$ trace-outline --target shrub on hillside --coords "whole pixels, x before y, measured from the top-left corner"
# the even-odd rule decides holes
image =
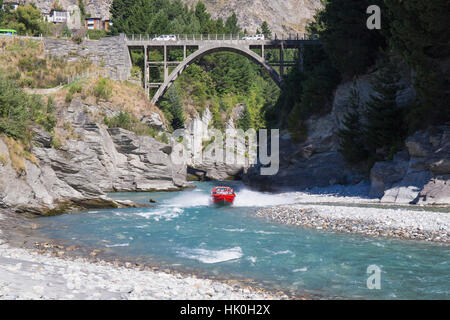
[[[110,128],[122,128],[126,130],[134,132],[139,135],[157,137],[158,132],[153,128],[141,122],[135,117],[129,113],[121,111],[118,115],[110,118],[106,117],[104,119],[104,123]]]
[[[35,95],[28,95],[13,82],[7,79],[0,73],[0,132],[15,139],[29,140],[30,136],[30,132],[27,128],[33,123],[38,124],[45,128],[47,131],[51,131],[56,124],[56,120],[53,114],[53,108],[48,104],[46,107],[39,96]]]
[[[107,100],[111,97],[112,93],[112,86],[110,80],[105,78],[100,78],[97,82],[95,86],[92,90],[93,95],[96,97],[97,101],[101,99],[106,100]]]
[[[102,38],[107,36],[107,32],[103,30],[88,30],[86,34],[87,37],[91,40],[98,40]]]

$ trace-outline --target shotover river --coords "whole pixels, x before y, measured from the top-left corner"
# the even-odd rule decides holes
[[[247,190],[240,184],[232,183],[238,195],[234,207],[214,207],[209,204],[209,191],[218,183],[197,183],[197,189],[180,192],[138,193],[118,193],[109,195],[115,199],[130,200],[141,203],[148,203],[150,198],[157,201],[156,206],[151,208],[96,210],[39,219],[40,231],[50,238],[67,240],[74,244],[102,249],[119,256],[139,258],[150,263],[166,266],[183,271],[193,272],[229,279],[252,279],[260,286],[316,295],[326,298],[383,299],[450,299],[450,248],[444,244],[381,238],[370,238],[357,235],[342,234],[277,224],[255,216],[255,211],[261,207],[293,202],[294,197],[265,194]],[[369,290],[367,286],[367,267],[374,264],[381,269],[381,289]]]

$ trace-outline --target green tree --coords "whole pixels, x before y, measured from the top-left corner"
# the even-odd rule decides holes
[[[352,164],[356,164],[367,159],[368,157],[368,152],[366,149],[364,141],[364,130],[361,121],[361,116],[359,111],[360,99],[358,90],[356,86],[356,81],[354,81],[353,87],[351,90],[349,100],[349,112],[344,117],[343,123],[343,128],[338,131],[338,136],[340,139],[340,147],[339,151],[341,152],[348,163]]]
[[[113,25],[110,31],[114,34],[117,34],[121,32],[127,33],[131,33],[131,28],[129,27],[128,20],[136,13],[135,6],[137,1],[133,0],[114,0],[110,8],[111,18],[112,23],[113,21]]]
[[[35,123],[42,125],[46,130],[51,131],[56,123],[56,120],[53,115],[53,110],[50,106],[44,107],[42,102],[40,96],[26,94],[22,89],[18,88],[16,83],[7,79],[0,72],[0,133],[3,133],[13,138],[25,140],[29,136],[29,132],[28,128],[30,124]]]
[[[220,34],[224,33],[225,29],[224,31],[225,26],[224,28],[224,23],[222,18],[219,18],[216,20],[215,33]]]
[[[78,6],[80,10],[80,17],[82,22],[84,21],[87,16],[85,7],[83,1],[84,0],[78,0]]]
[[[238,34],[241,30],[240,26],[239,26],[237,17],[235,13],[231,13],[233,14],[229,17],[227,19],[225,23],[225,33],[230,34]]]
[[[264,34],[266,38],[270,39],[272,36],[272,32],[270,28],[269,27],[268,23],[265,21],[264,21],[261,26],[261,30],[262,34]]]
[[[367,147],[372,156],[382,159],[387,156],[391,156],[402,146],[405,135],[404,127],[402,119],[402,111],[397,105],[396,99],[397,93],[400,88],[398,83],[399,79],[399,74],[395,67],[387,57],[377,65],[380,67],[372,82],[372,88],[375,92],[369,96],[371,100],[367,103],[365,132],[364,134]]]
[[[152,30],[152,33],[157,34],[162,34],[166,32],[167,31],[168,33],[172,30],[168,30],[167,26],[169,25],[169,21],[168,17],[165,12],[161,11],[159,11],[155,16],[152,21],[150,30]]]
[[[211,15],[206,11],[206,7],[204,3],[200,1],[196,4],[195,11],[195,16],[197,19],[200,25],[200,32],[203,33],[207,33],[212,32],[214,27],[211,23]]]
[[[351,77],[355,75],[364,73],[368,67],[374,64],[380,47],[385,47],[385,39],[380,31],[376,30],[369,30],[366,26],[366,21],[368,17],[366,11],[369,5],[376,4],[385,8],[382,0],[335,0],[331,1],[323,1],[324,8],[315,15],[315,21],[308,26],[307,30],[309,34],[317,36],[322,40],[324,47],[334,66],[344,75]]]
[[[420,100],[419,104],[411,110],[408,121],[412,131],[434,124],[444,124],[450,121],[450,114],[448,110],[450,74],[444,71],[442,62],[450,58],[450,21],[449,17],[450,5],[448,0],[435,0],[431,1],[413,0],[404,1],[394,0],[385,2],[390,12],[391,22],[388,36],[391,45],[405,60],[415,73],[415,88],[418,93]]]
[[[279,111],[278,114],[282,116],[289,110],[287,122],[288,128],[293,138],[298,142],[303,141],[306,137],[306,133],[305,120],[314,114],[327,114],[331,109],[333,92],[341,80],[339,72],[332,66],[330,61],[321,48],[312,49],[308,47],[308,53],[305,57],[305,70],[303,74],[297,74],[294,72],[292,77],[288,77],[288,81],[294,81],[289,85],[294,92],[287,92],[285,96],[287,99],[281,105],[285,112]]]
[[[171,125],[174,130],[184,128],[185,118],[184,110],[183,110],[181,101],[177,86],[173,85],[168,91],[164,100],[161,104],[161,108],[165,113],[169,115],[168,120],[170,121]]]
[[[36,36],[43,33],[45,29],[41,14],[38,9],[31,5],[24,6],[19,6],[15,11],[11,11],[7,13],[4,20],[4,24],[11,28],[16,30],[20,34],[26,35],[24,34],[32,35]]]
[[[238,127],[243,130],[246,131],[249,129],[253,127],[253,123],[251,115],[248,109],[247,105],[246,105],[240,118],[238,122]]]
[[[70,30],[67,25],[68,24],[64,25],[64,28],[62,34],[65,37],[71,37],[72,35],[71,31]]]

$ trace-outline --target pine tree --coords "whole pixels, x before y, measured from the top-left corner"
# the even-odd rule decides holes
[[[361,122],[361,116],[358,110],[359,108],[360,100],[359,93],[356,86],[356,81],[354,81],[353,87],[350,92],[349,103],[350,110],[344,117],[343,123],[344,127],[338,131],[338,136],[340,139],[340,151],[348,163],[355,164],[367,159],[368,153],[365,147],[363,134],[364,132]]]
[[[225,25],[225,33],[230,34],[237,34],[239,33],[241,29],[239,25],[238,26],[238,21],[237,17],[235,13],[234,13],[226,20]]]
[[[133,15],[135,4],[135,0],[114,0],[110,8],[111,20],[113,24],[111,29],[113,34],[117,34],[121,32],[127,33],[131,33],[128,24],[128,19]]]
[[[172,117],[171,124],[173,129],[175,130],[184,128],[185,118],[184,110],[183,110],[181,102],[177,88],[175,86],[171,88],[170,88],[167,94],[168,95],[169,111],[171,113]]]
[[[222,18],[218,18],[216,21],[215,32],[216,34],[220,34],[224,33],[224,25],[223,20]]]
[[[80,15],[81,21],[84,21],[87,15],[86,14],[86,10],[84,5],[83,0],[78,0],[78,6],[80,10]]]
[[[264,21],[261,26],[261,30],[262,34],[264,34],[265,37],[269,39],[271,38],[272,34],[272,32],[269,27],[267,22],[265,21]]]
[[[238,124],[239,128],[244,130],[245,131],[246,131],[251,128],[252,128],[252,118],[247,106],[246,105],[241,116],[238,122]]]
[[[198,20],[200,24],[201,29],[200,32],[203,33],[207,33],[209,32],[210,24],[209,24],[211,16],[209,13],[207,13],[205,4],[203,2],[199,1],[196,6],[195,9],[195,16]]]
[[[386,59],[378,64],[379,68],[372,83],[372,88],[376,93],[369,96],[371,100],[367,103],[366,118],[367,122],[364,135],[369,152],[376,158],[380,156],[380,151],[384,157],[388,155],[392,156],[396,149],[401,145],[405,135],[403,127],[402,114],[401,109],[398,108],[396,101],[397,92],[400,88],[398,84],[399,78],[399,74],[390,60]]]

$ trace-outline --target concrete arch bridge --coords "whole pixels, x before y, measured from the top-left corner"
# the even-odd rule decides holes
[[[147,94],[150,94],[150,88],[157,88],[156,92],[151,99],[152,103],[156,104],[173,83],[188,66],[205,55],[215,52],[227,51],[238,53],[246,57],[260,65],[263,69],[267,71],[276,84],[281,87],[283,83],[285,68],[295,66],[301,69],[303,68],[303,53],[305,44],[318,44],[320,41],[303,38],[298,36],[286,39],[264,40],[247,40],[237,35],[223,35],[177,36],[175,40],[170,41],[166,40],[161,41],[155,40],[149,35],[126,35],[125,41],[129,51],[132,49],[143,49],[145,58],[144,79],[144,87]],[[163,67],[164,71],[164,78],[163,82],[154,83],[150,82],[149,71],[151,67]],[[173,49],[183,49],[183,61],[168,61],[168,50]],[[265,61],[265,49],[278,49],[280,53],[280,60],[276,61]],[[162,49],[163,53],[163,61],[149,61],[149,49]],[[295,49],[299,50],[298,61],[286,61],[284,53],[285,49]],[[257,54],[253,49],[258,49],[261,55]],[[279,67],[279,72],[276,71],[275,67]],[[169,74],[169,68],[173,69]]]

